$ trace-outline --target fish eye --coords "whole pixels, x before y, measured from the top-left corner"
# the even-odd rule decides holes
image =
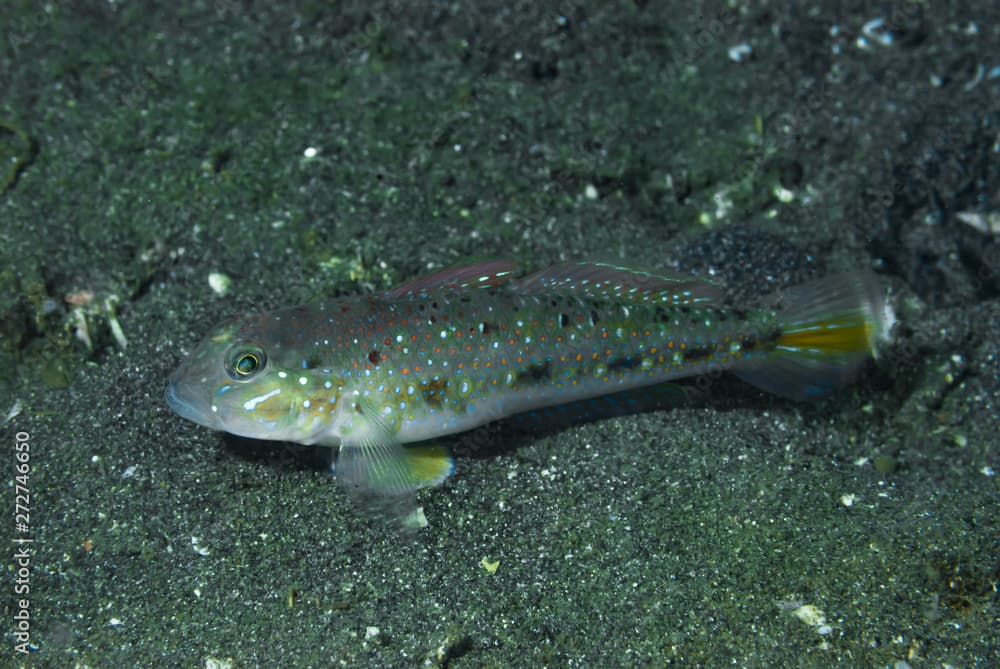
[[[237,374],[244,376],[251,374],[259,367],[259,360],[255,354],[251,353],[245,353],[237,360],[234,368]]]
[[[246,380],[264,368],[266,361],[266,356],[262,348],[254,344],[243,343],[233,348],[229,355],[226,369],[229,376],[235,380]]]

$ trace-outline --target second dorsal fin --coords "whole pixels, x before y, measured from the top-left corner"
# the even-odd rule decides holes
[[[658,302],[677,304],[703,303],[718,300],[720,293],[717,285],[687,276],[670,277],[628,269],[604,263],[588,262],[564,262],[517,280],[515,285],[518,292],[530,294],[556,293],[571,294],[605,300],[613,300],[629,302]]]

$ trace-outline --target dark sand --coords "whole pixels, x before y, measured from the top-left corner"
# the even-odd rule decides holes
[[[4,581],[2,666],[49,667],[785,667],[1000,667],[998,488],[999,189],[1000,29],[995,2],[977,1],[924,11],[925,3],[814,3],[815,11],[789,11],[796,3],[753,3],[761,9],[691,12],[689,3],[561,2],[559,11],[503,2],[404,10],[402,3],[303,3],[299,11],[220,0],[179,12],[126,2],[88,3],[90,10],[15,1],[0,19],[0,262],[0,413],[13,477],[15,433],[27,432],[30,446],[30,528],[29,566],[30,656],[15,653],[15,560]],[[804,405],[770,397],[727,376],[689,385],[702,392],[682,407],[523,436],[499,428],[467,436],[454,478],[420,497],[429,526],[407,539],[360,514],[325,471],[316,449],[230,440],[174,416],[162,400],[166,376],[216,320],[331,295],[370,294],[434,268],[482,256],[509,256],[533,270],[562,259],[600,259],[663,272],[714,273],[740,301],[828,272],[871,267],[881,276],[901,323],[860,382],[829,403]],[[213,271],[232,279],[225,298],[209,288]],[[753,51],[737,63],[728,50],[743,43]],[[73,337],[83,318],[92,350]]]

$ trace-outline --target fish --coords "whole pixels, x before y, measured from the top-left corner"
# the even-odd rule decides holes
[[[822,400],[853,382],[895,321],[876,276],[867,271],[832,275],[766,296],[751,305],[727,304],[717,283],[693,277],[657,274],[596,262],[566,262],[523,276],[510,260],[485,260],[437,271],[377,295],[346,297],[239,317],[215,328],[169,376],[165,402],[180,416],[204,427],[246,437],[339,448],[332,470],[338,480],[361,497],[401,498],[443,482],[454,472],[454,457],[438,439],[503,418],[630,393],[646,394],[690,376],[726,370],[764,391],[795,400]]]

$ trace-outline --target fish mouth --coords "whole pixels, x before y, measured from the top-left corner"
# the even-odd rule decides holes
[[[165,399],[167,403],[174,412],[186,419],[207,427],[214,428],[218,422],[215,416],[199,408],[198,404],[184,394],[183,390],[179,388],[175,380],[171,379],[168,383],[165,392]]]

